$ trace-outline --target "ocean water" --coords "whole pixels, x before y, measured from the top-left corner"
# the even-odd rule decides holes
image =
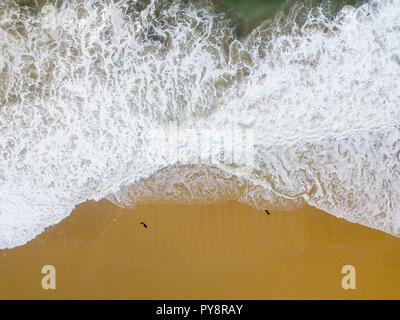
[[[38,10],[16,5],[13,1],[1,1],[0,7],[0,249],[22,245],[69,215],[76,205],[86,201],[106,198],[123,207],[132,207],[139,203],[156,202],[212,203],[235,199],[260,209],[269,208],[292,209],[307,203],[344,219],[400,236],[400,2],[393,0],[368,1],[357,7],[346,6],[338,12],[302,1],[292,1],[271,21],[266,21],[245,37],[238,37],[227,16],[203,2],[169,1],[121,1],[69,0],[45,5]]]

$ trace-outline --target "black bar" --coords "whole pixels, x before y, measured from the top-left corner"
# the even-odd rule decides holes
[[[31,300],[21,301],[6,301],[0,303],[3,313],[5,308],[9,308],[15,315],[25,308],[27,312],[40,311],[43,316],[50,315],[53,319],[60,316],[69,317],[73,320],[86,316],[92,319],[98,316],[115,318],[119,313],[126,319],[219,319],[277,319],[289,317],[299,318],[308,317],[316,317],[320,319],[336,317],[340,319],[353,316],[358,318],[364,314],[370,315],[375,309],[381,316],[388,315],[391,310],[397,315],[400,305],[399,300],[393,301],[358,301],[354,300],[350,301],[331,301],[325,300],[313,301],[289,300],[291,301],[275,300],[269,301],[259,300],[255,301],[239,300],[154,300],[148,301],[136,300],[132,301],[124,300],[99,301],[95,300],[83,301],[70,300],[38,301]],[[239,313],[238,306],[242,306]]]

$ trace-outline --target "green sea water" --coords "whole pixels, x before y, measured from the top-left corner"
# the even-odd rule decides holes
[[[317,7],[322,5],[329,11],[334,13],[347,4],[357,6],[366,1],[356,0],[284,0],[179,0],[183,2],[191,2],[204,3],[204,5],[211,4],[217,8],[217,10],[224,11],[235,25],[239,37],[244,37],[250,33],[255,28],[265,21],[268,20],[273,20],[278,12],[284,12],[292,7],[294,3],[301,3],[305,6],[310,7]],[[15,1],[20,5],[36,9],[48,3],[60,3],[64,0],[9,0],[11,1]],[[141,2],[149,2],[145,0]]]

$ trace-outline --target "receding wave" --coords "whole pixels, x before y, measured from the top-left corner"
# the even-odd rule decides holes
[[[244,39],[239,39],[228,18],[213,7],[178,1],[97,1],[72,0],[39,8],[20,7],[10,1],[0,2],[0,248],[11,248],[25,243],[69,215],[77,204],[106,197],[122,207],[155,201],[197,203],[238,200],[260,208],[270,207],[286,209],[309,204],[342,218],[400,236],[400,2],[387,0],[371,1],[356,8],[346,6],[338,12],[329,11],[327,6],[313,6],[301,1],[291,2],[271,21],[263,23]],[[241,132],[252,138],[244,143],[232,143],[227,150],[198,144],[203,132],[222,132],[221,138]],[[164,152],[164,145],[171,146],[171,126],[177,130],[175,149]],[[251,162],[242,161],[243,155],[251,155]]]

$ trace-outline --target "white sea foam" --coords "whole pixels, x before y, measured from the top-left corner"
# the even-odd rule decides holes
[[[170,1],[152,1],[146,7],[134,1],[95,1],[71,0],[56,8],[47,7],[39,13],[6,2],[0,4],[0,248],[11,248],[25,243],[69,215],[76,205],[90,199],[108,198],[119,205],[128,206],[151,201],[213,202],[235,199],[262,208],[269,206],[287,208],[307,203],[340,217],[400,236],[400,1],[373,1],[356,8],[346,7],[335,16],[317,8],[309,9],[294,1],[285,16],[278,16],[274,23],[264,23],[244,40],[237,39],[227,20],[212,9]],[[232,132],[238,128],[254,132],[254,160],[252,170],[243,174],[243,164],[237,161],[212,163],[188,164],[197,154],[193,135],[179,135],[180,163],[159,150],[167,142],[168,134],[159,134],[172,121],[178,121],[180,125],[198,132],[217,129]]]

